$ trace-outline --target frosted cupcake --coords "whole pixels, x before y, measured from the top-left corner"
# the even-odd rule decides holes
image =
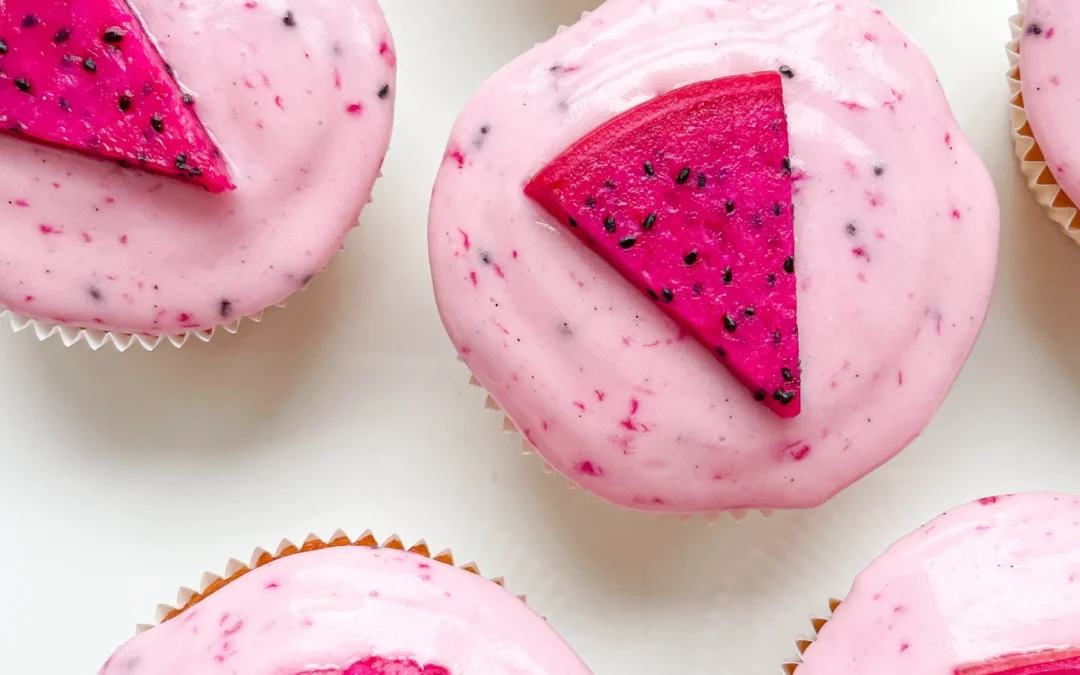
[[[549,464],[583,488],[621,506],[662,513],[816,506],[900,451],[929,421],[958,375],[984,320],[994,276],[999,222],[995,192],[985,169],[956,126],[931,66],[906,35],[869,3],[790,0],[757,3],[607,1],[598,11],[514,61],[485,84],[459,116],[430,205],[429,246],[437,302],[451,341],[476,378]]]
[[[1014,145],[1022,169],[1039,203],[1070,237],[1080,242],[1080,223],[1075,223],[1076,200],[1080,198],[1080,133],[1073,122],[1080,113],[1080,78],[1073,71],[1072,65],[1080,58],[1080,7],[1067,0],[1019,0],[1020,14],[1011,19],[1013,39],[1009,46],[1011,66],[1009,76],[1012,93],[1011,107]]]
[[[817,638],[800,643],[804,663],[787,665],[786,671],[805,675],[851,675],[871,673],[882,675],[1074,675],[1080,671],[1080,498],[1066,495],[1027,494],[987,499],[950,511],[895,544],[858,576],[848,596],[820,628]]]
[[[10,0],[0,7],[0,110],[0,310],[10,310],[18,327],[32,319],[41,336],[60,330],[68,342],[86,338],[96,346],[110,339],[123,348],[137,340],[150,347],[166,336],[178,343],[191,334],[205,338],[217,326],[235,327],[237,320],[282,302],[324,268],[367,203],[388,144],[392,121],[396,59],[387,25],[375,0],[292,1],[288,8],[270,2],[178,3],[160,0],[100,0]]]
[[[474,565],[456,568],[449,552],[432,557],[422,543],[405,552],[396,537],[379,548],[369,533],[354,542],[339,532],[328,544],[311,538],[301,549],[284,542],[276,557],[259,550],[248,567],[234,563],[227,579],[211,577],[204,593],[182,592],[180,609],[163,608],[161,624],[142,633],[120,648],[103,667],[99,675],[198,675],[223,669],[228,673],[290,675],[465,675],[487,673],[506,675],[589,675],[588,669],[548,625],[499,584],[480,577]]]

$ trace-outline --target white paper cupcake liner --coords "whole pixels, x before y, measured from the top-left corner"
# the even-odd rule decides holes
[[[811,636],[798,638],[795,642],[797,656],[783,663],[781,668],[784,675],[793,675],[802,663],[802,657],[817,638],[823,628],[831,618],[832,615],[840,605],[842,601],[837,599],[829,599],[829,614],[824,617],[811,617],[810,620],[813,632]]]
[[[484,391],[486,395],[485,408],[503,415],[502,432],[519,437],[523,453],[534,457],[540,462],[545,473],[559,476],[568,488],[574,490],[581,488],[554,469],[550,465],[520,431],[515,422],[509,417],[490,393],[484,387],[474,375],[470,375],[469,384]],[[703,518],[707,523],[712,524],[725,515],[729,515],[737,522],[743,522],[752,510],[759,513],[766,517],[771,516],[774,511],[770,509],[734,509],[723,511],[696,513],[670,514],[647,512],[655,518],[670,517],[685,521],[697,517]],[[591,495],[597,503],[610,504],[596,495]],[[458,361],[462,360],[459,354]]]
[[[1010,126],[1016,155],[1019,161],[1020,169],[1027,180],[1028,186],[1051,220],[1058,224],[1064,233],[1076,242],[1080,244],[1080,222],[1076,221],[1077,207],[1056,181],[1046,163],[1041,149],[1035,138],[1027,117],[1022,96],[1020,40],[1023,34],[1023,20],[1028,0],[1018,0],[1019,13],[1009,19],[1012,40],[1006,45],[1010,65],[1007,75],[1010,91]]]
[[[252,314],[241,316],[227,323],[217,324],[209,328],[157,335],[145,335],[114,331],[104,331],[57,323],[25,316],[0,304],[0,322],[8,323],[15,334],[31,329],[39,341],[43,342],[57,335],[65,347],[71,347],[84,341],[94,352],[111,343],[121,353],[136,345],[147,351],[152,351],[162,344],[169,344],[178,349],[190,341],[208,342],[218,333],[236,334],[245,320],[255,323],[262,321],[267,310],[285,308],[288,299]],[[325,267],[313,276],[317,277],[324,273],[332,261],[345,247],[346,237],[338,251],[332,256]],[[309,284],[304,284],[296,293],[306,291]],[[376,181],[383,176],[380,169]],[[360,225],[359,220],[350,231]],[[370,197],[367,206],[374,202]]]
[[[399,536],[395,534],[380,543],[369,530],[353,540],[340,528],[327,540],[310,533],[299,547],[287,539],[282,540],[273,554],[262,548],[256,548],[246,564],[235,558],[228,560],[223,574],[204,572],[197,591],[183,586],[178,592],[175,605],[161,604],[157,606],[155,623],[137,625],[136,633],[140,633],[173,619],[224,587],[255,569],[287,556],[334,547],[349,546],[392,549],[411,552],[440,563],[461,569],[478,576],[483,576],[474,562],[456,566],[453,554],[449,549],[433,554],[426,543],[422,540],[407,549]],[[504,588],[505,584],[502,576],[488,580]],[[525,595],[517,595],[522,602],[526,602]]]

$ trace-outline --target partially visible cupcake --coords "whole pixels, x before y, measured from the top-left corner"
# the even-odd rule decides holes
[[[1076,124],[1080,111],[1080,77],[1073,66],[1080,61],[1080,5],[1070,0],[1018,0],[1020,13],[1010,20],[1013,39],[1009,44],[1012,136],[1021,168],[1038,202],[1067,235],[1080,243],[1080,222],[1076,218],[1076,205],[1080,198],[1080,129]]]
[[[225,578],[209,576],[201,593],[181,591],[180,608],[161,608],[161,625],[145,630],[115,652],[98,675],[203,675],[220,670],[241,675],[590,675],[589,670],[559,636],[519,598],[510,594],[497,582],[483,579],[474,564],[455,568],[449,551],[433,556],[422,542],[406,551],[396,537],[379,546],[369,533],[354,541],[339,532],[327,543],[312,537],[300,548],[284,542],[276,555],[257,550],[249,566],[232,562]]]
[[[429,252],[437,304],[451,342],[478,382],[551,467],[601,499],[635,510],[679,514],[816,507],[898,453],[924,429],[953,385],[983,324],[995,275],[999,225],[997,197],[987,171],[954,121],[932,66],[907,35],[867,0],[675,1],[608,0],[597,10],[509,64],[480,87],[455,124],[433,193],[429,221]]]
[[[396,58],[390,34],[377,0],[178,3],[173,0],[116,0],[74,3],[9,0],[0,5],[0,269],[0,314],[9,312],[15,329],[33,327],[42,339],[58,332],[68,344],[86,339],[95,348],[112,341],[122,349],[136,343],[151,348],[166,339],[179,345],[192,336],[206,340],[219,326],[233,332],[241,318],[256,318],[306,285],[339,250],[369,199],[389,142],[394,107]]]
[[[1080,497],[1050,494],[1022,494],[987,498],[951,511],[894,544],[857,577],[851,590],[829,618],[816,624],[816,638],[799,642],[803,662],[787,664],[786,671],[806,675],[1073,675],[1080,673]]]

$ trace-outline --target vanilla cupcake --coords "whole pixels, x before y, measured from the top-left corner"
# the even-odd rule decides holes
[[[894,544],[859,575],[845,600],[835,604],[831,618],[816,623],[817,637],[799,642],[803,662],[788,663],[785,670],[803,675],[909,675],[1074,675],[1080,671],[1080,498],[1068,495],[1023,494],[983,499],[947,513]]]
[[[208,576],[203,592],[181,591],[179,608],[161,608],[161,624],[144,631],[116,651],[98,675],[201,675],[223,668],[229,673],[289,675],[468,675],[488,673],[503,675],[589,675],[589,670],[559,636],[519,598],[509,594],[498,581],[485,580],[473,564],[455,568],[449,551],[433,556],[423,543],[406,550],[395,536],[380,547],[369,533],[354,541],[339,532],[327,543],[312,537],[300,548],[284,542],[276,555],[256,550],[249,566],[232,562],[225,578]]]
[[[265,308],[280,304],[324,269],[367,203],[389,142],[395,92],[396,58],[390,34],[376,0],[293,0],[289,2],[176,3],[172,0],[108,0],[91,3],[44,3],[39,0],[8,0],[0,13],[0,236],[0,312],[7,311],[15,328],[34,327],[41,338],[59,332],[68,344],[85,339],[96,348],[109,341],[123,349],[137,342],[149,348],[166,339],[179,345],[192,336],[207,339],[218,326],[234,332],[241,317],[259,318]]]
[[[931,65],[906,34],[867,1],[777,0],[770,2],[608,0],[596,11],[511,63],[482,86],[454,126],[432,199],[429,223],[430,258],[438,307],[452,343],[478,382],[551,467],[601,499],[632,509],[676,513],[815,507],[893,456],[922,431],[958,376],[985,318],[996,268],[999,216],[994,184],[954,120]]]

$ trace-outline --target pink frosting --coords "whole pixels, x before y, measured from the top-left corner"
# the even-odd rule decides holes
[[[984,499],[949,512],[893,545],[857,577],[850,593],[806,653],[798,675],[848,675],[881,674],[953,675],[957,672],[987,675],[1006,672],[1011,667],[1068,657],[1080,644],[1080,498],[1066,495],[1028,494]],[[1035,658],[1000,658],[1040,652]],[[1030,669],[1025,673],[1053,672]]]
[[[343,547],[303,553],[279,559],[238,579],[170,621],[137,636],[115,652],[98,675],[205,675],[209,673],[236,673],[248,675],[466,675],[495,672],[501,675],[589,675],[589,670],[555,632],[521,600],[494,583],[463,570],[398,550]]]
[[[590,16],[514,61],[481,87],[456,123],[433,195],[429,225],[430,257],[438,306],[451,340],[469,368],[553,467],[599,497],[636,509],[683,512],[816,506],[894,455],[918,434],[939,407],[971,349],[986,313],[996,266],[999,216],[995,190],[983,165],[961,135],[930,65],[909,38],[867,1],[609,0]],[[684,335],[664,313],[522,194],[523,184],[563,149],[617,113],[686,83],[787,66],[784,87],[795,176],[795,224],[803,403],[800,417],[783,421],[760,404],[695,340]]]
[[[1075,123],[1080,116],[1080,76],[1075,67],[1080,61],[1080,5],[1069,0],[1030,0],[1024,15],[1024,33],[1021,39],[1022,96],[1029,123],[1043,153],[1049,169],[1057,182],[1074,201],[1080,202],[1080,127]]]
[[[195,95],[198,114],[225,153],[237,190],[215,195],[186,184],[9,137],[0,138],[0,305],[29,316],[70,325],[148,334],[180,332],[229,322],[282,301],[325,267],[366,205],[389,141],[395,91],[396,58],[390,34],[376,0],[290,0],[287,15],[284,2],[227,0],[138,0],[132,3],[185,87]]]

